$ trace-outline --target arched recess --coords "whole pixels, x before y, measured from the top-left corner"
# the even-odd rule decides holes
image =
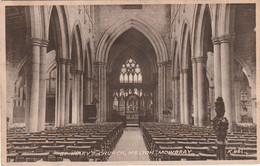
[[[70,101],[71,107],[70,105],[69,122],[75,124],[82,123],[83,121],[83,94],[84,94],[83,90],[84,84],[83,76],[84,72],[84,54],[82,40],[80,28],[79,24],[76,23],[73,30],[72,34],[72,38],[71,59],[71,65],[70,70],[72,75],[71,76],[71,80]]]
[[[196,5],[194,17],[193,21],[192,38],[192,58],[196,58],[196,62],[195,67],[197,71],[194,72],[194,79],[193,84],[193,88],[194,96],[197,96],[197,98],[193,97],[194,113],[194,125],[204,126],[209,124],[210,118],[206,115],[209,115],[207,107],[208,103],[210,103],[209,92],[209,81],[206,76],[206,70],[207,56],[208,52],[213,52],[212,35],[215,30],[215,26],[214,29],[212,23],[216,20],[212,21],[212,16],[215,16],[208,5],[204,4],[202,5]]]
[[[188,21],[184,20],[182,28],[181,48],[181,54],[180,59],[181,57],[180,66],[180,70],[181,72],[180,77],[182,85],[180,88],[181,104],[181,122],[185,124],[193,124],[194,119],[193,116],[193,97],[192,72],[191,53],[191,49],[190,34]]]
[[[98,45],[96,55],[96,64],[99,72],[97,80],[99,85],[96,89],[97,91],[99,104],[97,113],[98,121],[107,121],[107,108],[109,108],[109,98],[108,93],[109,89],[107,89],[107,82],[109,79],[109,75],[107,76],[107,66],[109,63],[108,59],[110,50],[112,46],[115,42],[122,34],[126,32],[135,31],[143,35],[142,36],[149,41],[151,47],[155,53],[155,63],[160,63],[159,68],[160,66],[160,72],[158,72],[158,77],[160,77],[158,84],[160,84],[158,87],[158,97],[159,102],[158,105],[159,116],[160,122],[162,119],[162,113],[165,106],[165,91],[166,89],[165,84],[166,78],[164,74],[166,70],[166,66],[164,62],[168,61],[168,57],[166,47],[162,38],[154,29],[152,26],[139,19],[135,18],[125,18],[115,23],[112,27],[108,29],[102,37]],[[157,73],[153,73],[153,78],[155,78]]]
[[[66,74],[66,67],[69,57],[70,51],[69,38],[69,34],[67,20],[65,11],[64,6],[52,6],[50,9],[50,16],[49,20],[47,24],[49,27],[47,33],[45,30],[45,35],[48,35],[48,39],[49,41],[48,45],[47,50],[48,53],[54,50],[55,50],[56,56],[55,54],[57,64],[56,81],[56,89],[55,96],[56,97],[51,100],[55,100],[55,125],[58,126],[63,126],[65,122],[65,113],[68,111],[64,110],[70,106],[64,106],[68,103],[66,99],[68,96],[66,92],[66,83],[69,78]]]
[[[180,93],[179,85],[180,81],[180,70],[179,56],[180,48],[179,50],[179,45],[176,40],[175,42],[175,46],[173,60],[173,70],[174,86],[174,109],[173,120],[174,118],[175,122],[178,122],[179,124],[180,120],[180,101],[179,97]]]
[[[9,119],[12,118],[12,123],[24,123],[26,120],[26,114],[28,114],[26,111],[26,104],[28,100],[28,95],[26,91],[27,88],[25,88],[29,85],[28,82],[28,71],[26,71],[26,65],[24,65],[19,71],[17,80],[15,81],[14,88],[13,107],[13,116],[11,117],[9,117]]]
[[[110,48],[114,42],[117,38],[119,36],[128,29],[133,28],[139,31],[145,35],[149,40],[153,46],[155,50],[157,60],[157,64],[158,63],[164,62],[168,60],[167,50],[163,40],[162,38],[156,31],[152,26],[142,20],[141,20],[137,18],[123,18],[117,22],[109,29],[106,32],[102,37],[99,43],[97,48],[96,61],[99,62],[103,62],[107,63],[108,55]]]
[[[107,119],[111,121],[116,121],[115,116],[122,120],[126,122],[126,125],[139,125],[139,121],[153,121],[158,118],[155,112],[155,102],[154,95],[156,90],[157,75],[156,54],[154,49],[149,39],[141,32],[134,28],[130,28],[121,34],[114,42],[111,47],[109,51],[107,63],[107,84],[110,88],[107,88],[108,109],[107,114]],[[135,111],[134,112],[139,114],[134,117],[137,119],[129,119],[128,113],[131,102],[128,97],[132,94],[132,92],[136,92],[135,103],[133,106]],[[125,91],[123,99],[121,95],[120,96],[121,91]],[[124,108],[125,108],[126,112],[124,113],[121,108]],[[115,104],[120,108],[116,109]]]
[[[231,22],[225,27],[226,33],[234,34],[235,37],[233,41],[230,45],[231,55],[234,59],[233,66],[234,79],[234,83],[237,87],[236,89],[233,85],[233,96],[235,96],[235,101],[236,119],[236,123],[243,122],[248,122],[252,123],[252,117],[255,124],[257,115],[256,104],[256,44],[256,34],[255,30],[256,24],[256,4],[242,4],[240,5],[227,5],[222,7],[225,8],[227,18],[223,18],[226,22],[229,21]],[[243,88],[245,93],[247,88],[248,97],[247,102],[241,100],[239,93],[239,89]],[[241,119],[243,110],[242,106],[248,108],[248,121],[243,118]]]
[[[93,99],[93,66],[92,55],[92,51],[91,46],[89,38],[85,47],[85,52],[84,69],[84,95],[83,97],[84,105],[90,105],[92,103]]]

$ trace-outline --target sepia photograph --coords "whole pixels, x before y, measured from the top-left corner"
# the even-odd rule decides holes
[[[2,88],[5,92],[1,96],[3,102],[1,110],[2,127],[1,134],[2,149],[1,156],[3,165],[32,163],[61,165],[69,163],[96,164],[133,164],[133,162],[151,164],[191,164],[195,162],[206,164],[216,161],[224,163],[234,162],[240,164],[245,162],[258,163],[257,150],[257,102],[259,101],[257,93],[257,57],[256,2],[230,3],[157,3],[93,3],[79,3],[40,4],[32,3],[24,4],[3,2],[4,31],[3,44],[0,49],[4,56],[4,83]]]

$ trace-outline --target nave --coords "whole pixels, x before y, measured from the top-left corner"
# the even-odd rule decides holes
[[[43,161],[93,161],[148,160],[152,161],[171,160],[217,160],[221,153],[221,160],[245,159],[256,160],[256,147],[257,114],[256,47],[256,4],[204,4],[112,5],[83,5],[73,6],[67,5],[31,6],[5,6],[6,32],[6,80],[3,93],[4,98],[3,114],[6,119],[2,125],[7,127],[7,145],[2,149],[8,154],[6,159],[17,162],[30,161],[38,162]],[[216,109],[216,101],[220,97],[222,101],[221,109]]]
[[[44,132],[32,133],[28,134],[24,132],[24,128],[20,128],[10,129],[7,136],[7,159],[11,162],[43,162],[54,161],[65,162],[76,161],[80,162],[113,161],[156,161],[201,160],[217,160],[217,144],[215,132],[211,127],[198,127],[186,125],[163,123],[150,122],[140,123],[140,128],[136,127],[128,127],[124,128],[123,123],[113,123],[85,124],[77,126],[71,126],[55,128],[56,127],[47,127]],[[256,133],[248,132],[234,132],[227,134],[227,142],[225,150],[225,155],[227,160],[256,160],[257,145],[256,142],[257,140]]]

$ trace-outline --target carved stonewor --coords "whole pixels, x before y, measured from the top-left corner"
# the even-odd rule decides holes
[[[226,144],[226,138],[228,127],[229,124],[227,119],[224,117],[225,111],[225,106],[222,97],[218,97],[215,103],[215,106],[216,116],[213,120],[213,128],[215,131],[217,138],[217,159],[220,160],[225,160],[226,158],[225,148]]]

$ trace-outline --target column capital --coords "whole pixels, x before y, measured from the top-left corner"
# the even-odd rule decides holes
[[[163,64],[161,63],[157,63],[158,67],[158,68],[162,68],[163,66]]]
[[[73,74],[77,75],[81,75],[84,74],[84,71],[80,70],[75,70],[74,69]]]
[[[185,74],[189,73],[188,72],[188,69],[182,69],[182,73]]]
[[[60,64],[66,64],[67,63],[67,59],[61,58],[59,58],[57,59]]]
[[[72,60],[70,59],[66,59],[66,65],[71,65],[72,64]]]
[[[227,34],[219,36],[219,39],[221,43],[227,43],[231,42],[231,38],[232,39],[230,34]]]
[[[90,81],[95,80],[91,77],[86,77],[86,80]]]
[[[193,64],[196,63],[197,63],[196,57],[192,57],[191,60]]]
[[[167,61],[163,61],[165,62],[161,62],[157,63],[159,67],[163,67],[167,65],[168,65],[169,62]]]
[[[217,36],[215,36],[211,38],[212,40],[213,45],[218,44],[220,44],[220,38]]]
[[[36,38],[32,38],[30,39],[33,46],[40,46],[42,41],[42,39]]]
[[[178,81],[180,77],[181,76],[174,76],[173,79],[174,81]]]
[[[102,67],[100,66],[105,66],[108,65],[104,62],[94,62],[94,66],[95,65]]]
[[[205,63],[206,60],[205,57],[196,57],[196,62],[199,63]]]
[[[47,47],[49,42],[49,40],[43,39],[41,41],[41,47]]]

